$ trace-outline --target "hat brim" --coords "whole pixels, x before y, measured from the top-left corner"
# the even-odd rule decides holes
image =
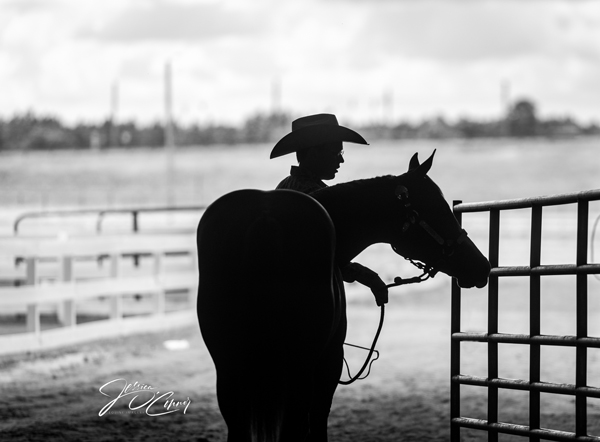
[[[358,144],[369,145],[361,135],[354,131],[343,126],[325,125],[314,125],[305,127],[292,131],[281,139],[274,147],[270,155],[271,159],[301,150],[333,142],[349,142]]]

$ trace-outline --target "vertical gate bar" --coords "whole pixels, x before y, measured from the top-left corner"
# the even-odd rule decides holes
[[[499,241],[500,219],[500,213],[499,209],[491,209],[490,212],[489,250],[489,254],[488,258],[490,262],[492,268],[498,267],[499,263]]]
[[[587,274],[577,274],[576,279],[576,312],[577,317],[576,332],[577,338],[587,337],[588,331],[588,310],[587,287]],[[588,230],[589,202],[586,200],[579,200],[577,206],[577,242],[576,261],[578,267],[587,263],[587,246]],[[587,398],[585,394],[577,394],[575,402],[576,408],[576,436],[585,436],[587,433]],[[587,347],[583,346],[576,346],[576,387],[585,387],[587,384]]]
[[[530,310],[529,314],[530,328],[530,336],[540,335],[541,331],[541,279],[540,275],[530,275],[529,287],[530,291]],[[539,266],[541,262],[542,208],[541,204],[532,207],[531,220],[530,257],[530,268]],[[540,429],[540,391],[529,390],[529,423],[530,429]],[[539,344],[530,344],[530,357],[529,378],[530,382],[540,382],[541,356],[541,349]],[[534,436],[530,436],[530,441],[539,442],[541,438]]]
[[[451,289],[451,359],[450,364],[451,368],[450,379],[450,415],[451,423],[454,418],[460,417],[460,384],[457,382],[453,382],[454,377],[460,375],[460,348],[461,342],[457,340],[452,339],[452,334],[460,332],[461,326],[461,288],[453,277]],[[451,424],[450,433],[451,431],[451,442],[460,442],[460,426]],[[462,213],[454,211],[454,207],[463,202],[457,199],[453,204],[454,216],[462,227]]]
[[[490,211],[489,248],[489,260],[492,268],[498,267],[499,263],[499,242],[500,220],[500,212],[497,208]],[[488,299],[488,333],[498,333],[498,276],[492,276],[489,278]],[[494,386],[488,386],[488,423],[498,423],[498,387]],[[488,379],[494,379],[498,377],[498,342],[488,342]],[[498,438],[498,431],[490,430],[488,434],[488,440],[491,442],[497,442]]]

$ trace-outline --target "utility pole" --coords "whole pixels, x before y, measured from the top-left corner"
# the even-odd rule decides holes
[[[165,66],[164,80],[165,82],[164,87],[165,96],[164,94],[165,102],[165,125],[164,142],[165,148],[173,148],[175,145],[172,112],[172,81],[171,64],[168,60]]]
[[[115,79],[111,85],[110,104],[110,113],[109,126],[108,143],[110,147],[115,147],[119,145],[118,139],[117,116],[118,110],[119,92],[118,83]]]
[[[282,87],[281,82],[281,77],[275,77],[272,82],[271,87],[271,114],[278,114],[281,110],[281,95],[282,97],[281,91]]]
[[[501,91],[501,99],[502,117],[506,116],[509,110],[510,104],[510,83],[507,79],[502,79],[500,87]]]
[[[390,124],[393,120],[393,91],[391,87],[384,90],[382,96],[382,125],[386,125]]]
[[[168,60],[165,65],[164,80],[165,117],[164,138],[164,145],[166,156],[166,175],[167,206],[172,206],[175,204],[174,187],[174,177],[175,173],[174,168],[174,152],[175,148],[174,131],[172,113],[172,85],[171,64]]]
[[[510,84],[509,80],[503,79],[501,82],[500,87],[501,109],[502,109],[500,118],[502,130],[505,136],[509,134],[509,127],[508,118],[510,110]]]

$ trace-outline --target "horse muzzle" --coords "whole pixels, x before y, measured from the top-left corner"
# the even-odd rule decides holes
[[[490,264],[488,260],[484,258],[477,264],[476,269],[472,268],[466,275],[456,277],[458,284],[461,288],[482,288],[487,285],[491,268]]]
[[[457,279],[458,285],[462,288],[483,288],[487,285],[488,281],[488,279],[486,278],[481,280],[475,281],[468,279]]]

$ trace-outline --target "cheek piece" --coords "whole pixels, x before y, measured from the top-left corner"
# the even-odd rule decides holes
[[[467,238],[468,234],[463,228],[455,239],[446,239],[440,235],[437,231],[421,218],[419,214],[412,206],[409,197],[409,191],[404,185],[398,185],[395,190],[396,196],[401,203],[405,211],[405,217],[401,229],[402,235],[406,234],[417,227],[424,231],[437,243],[440,248],[440,259],[433,264],[422,263],[406,257],[405,258],[418,268],[422,270],[429,277],[433,277],[439,272],[438,268],[445,263],[445,261],[455,253],[456,249],[462,245]],[[400,255],[399,248],[395,245],[391,245],[394,252]]]

